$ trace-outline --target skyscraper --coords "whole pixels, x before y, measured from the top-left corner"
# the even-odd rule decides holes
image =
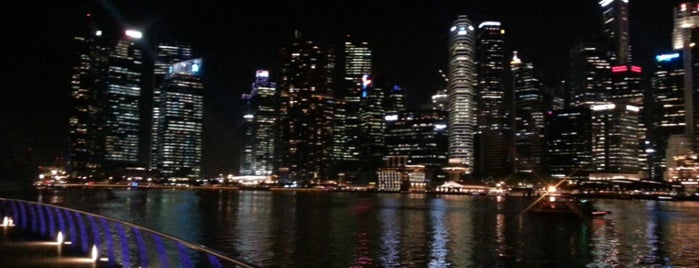
[[[611,56],[609,60],[617,65],[625,65],[631,63],[631,48],[629,42],[629,15],[628,0],[600,0],[599,4],[603,10],[602,14],[603,20],[603,34],[610,42]]]
[[[281,130],[278,149],[281,162],[279,166],[282,181],[296,181],[305,182],[318,179],[327,179],[332,151],[333,127],[333,106],[335,102],[333,96],[332,88],[334,84],[333,73],[335,66],[335,56],[334,51],[331,47],[305,39],[297,31],[291,44],[281,49],[281,63],[279,87],[281,91],[281,104],[280,108]]]
[[[592,164],[594,171],[602,173],[613,173],[636,174],[640,172],[638,157],[638,143],[639,139],[638,122],[640,108],[623,102],[608,102],[591,106],[592,122]]]
[[[474,158],[474,146],[473,142],[476,122],[476,112],[474,83],[476,74],[474,61],[475,39],[474,27],[466,15],[460,15],[453,23],[450,29],[449,38],[448,69],[449,82],[448,87],[448,107],[449,115],[448,130],[449,142],[448,157],[451,165],[465,168],[464,172],[468,174],[473,166]]]
[[[662,179],[662,175],[666,169],[666,151],[668,147],[668,141],[672,135],[684,135],[685,127],[684,90],[684,72],[682,58],[680,53],[670,53],[656,56],[656,69],[652,78],[652,98],[654,102],[650,103],[647,107],[650,111],[652,125],[649,126],[654,150],[651,160],[654,172],[650,172],[651,178],[658,180]]]
[[[560,179],[567,178],[572,181],[587,181],[592,167],[592,158],[591,154],[592,146],[591,111],[589,107],[575,107],[552,111],[546,114],[547,132],[546,160],[549,176]]]
[[[240,168],[240,175],[270,176],[274,173],[275,153],[275,127],[277,127],[278,117],[277,107],[278,99],[276,83],[269,81],[269,72],[266,70],[258,70],[253,83],[251,93],[242,95],[242,99],[245,103],[244,123],[243,128],[245,132]]]
[[[157,168],[156,164],[154,160],[158,152],[157,151],[158,137],[157,132],[159,127],[157,118],[160,118],[160,100],[161,94],[160,89],[168,73],[170,67],[175,63],[187,60],[192,59],[191,47],[188,43],[180,42],[174,42],[170,43],[159,43],[156,48],[156,58],[154,62],[153,93],[152,108],[151,134],[150,147],[149,166],[152,170]]]
[[[541,166],[544,150],[544,141],[545,117],[546,107],[542,85],[534,68],[532,63],[523,63],[518,57],[516,51],[511,62],[511,67],[514,79],[514,136],[514,150],[515,154],[514,158],[515,172],[521,175],[527,174],[531,177],[537,177],[541,170]]]
[[[204,86],[201,78],[203,65],[200,57],[192,60],[178,62],[171,65],[159,90],[160,94],[159,111],[158,117],[153,119],[158,123],[155,160],[156,166],[163,176],[167,178],[198,178],[201,170],[203,107]]]
[[[506,74],[504,45],[505,41],[505,31],[498,21],[485,21],[478,25],[476,37],[477,87],[477,93],[476,97],[478,110],[477,129],[480,135],[479,157],[475,159],[480,176],[501,178],[510,174],[511,170],[508,157],[511,155],[508,149],[511,142],[510,135],[509,113],[506,107],[505,74]]]
[[[143,133],[141,109],[145,67],[143,49],[146,45],[142,39],[144,33],[134,30],[128,30],[116,32],[103,31],[94,26],[84,35],[75,37],[79,49],[77,62],[73,70],[73,75],[71,80],[72,110],[69,121],[71,145],[68,163],[68,169],[72,175],[81,177],[111,175],[123,168],[141,165],[139,156],[141,152],[140,144]]]
[[[569,99],[569,105],[572,107],[585,107],[601,101],[607,101],[613,89],[610,72],[611,67],[607,57],[607,53],[603,46],[604,42],[598,41],[590,41],[581,43],[570,50],[570,77],[568,81],[570,86]]]

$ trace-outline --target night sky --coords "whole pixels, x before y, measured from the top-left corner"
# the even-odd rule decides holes
[[[577,41],[599,31],[601,26],[601,11],[596,0],[468,1],[399,1],[393,0],[295,1],[165,1],[67,0],[63,1],[1,1],[0,6],[0,87],[0,180],[32,175],[37,166],[51,164],[55,159],[65,157],[68,142],[67,129],[70,71],[74,53],[71,41],[87,12],[110,21],[138,27],[163,39],[172,38],[192,42],[194,55],[204,58],[207,92],[205,106],[203,176],[237,171],[240,137],[241,109],[240,94],[249,91],[255,70],[274,67],[277,50],[291,40],[294,29],[299,29],[310,39],[334,45],[339,51],[345,34],[368,41],[373,50],[376,75],[406,88],[409,106],[424,104],[442,83],[437,70],[446,70],[447,33],[451,23],[459,14],[467,14],[476,25],[485,20],[500,20],[506,30],[508,51],[516,49],[523,60],[532,63],[543,74],[546,84],[554,86],[567,75],[568,51]],[[672,10],[677,0],[630,0],[632,56],[638,65],[648,66],[654,54],[667,51],[671,48]]]

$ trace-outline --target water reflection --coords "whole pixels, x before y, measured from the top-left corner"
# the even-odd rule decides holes
[[[696,266],[699,260],[695,253],[699,250],[699,203],[625,200],[596,200],[597,207],[613,212],[601,219],[584,220],[568,218],[537,217],[519,213],[534,200],[520,197],[491,197],[444,195],[277,192],[271,191],[202,191],[151,190],[145,191],[113,190],[114,198],[97,198],[85,203],[85,194],[76,189],[54,196],[32,197],[40,202],[55,203],[136,223],[198,243],[265,267],[570,267],[623,267]]]

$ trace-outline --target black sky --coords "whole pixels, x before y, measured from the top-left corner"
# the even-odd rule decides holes
[[[373,50],[377,74],[407,89],[410,105],[424,103],[439,86],[440,79],[437,71],[446,67],[446,38],[450,23],[460,14],[467,14],[476,25],[485,20],[500,20],[506,30],[508,50],[517,49],[521,58],[534,64],[543,74],[547,83],[552,86],[567,75],[568,51],[577,41],[599,31],[601,23],[601,13],[596,0],[561,1],[557,0],[508,1],[476,0],[469,1],[361,0],[327,1],[210,1],[66,0],[62,1],[1,1],[0,6],[0,89],[2,93],[0,112],[0,179],[21,175],[16,172],[51,163],[53,159],[65,156],[67,145],[67,127],[70,72],[73,49],[71,41],[86,12],[154,33],[164,39],[171,37],[192,42],[194,53],[204,59],[208,90],[206,99],[203,171],[206,176],[236,171],[241,111],[240,95],[248,90],[256,69],[273,68],[277,50],[291,40],[294,29],[299,29],[309,38],[341,47],[341,42],[346,34],[368,41]],[[673,0],[631,0],[631,39],[634,60],[646,67],[654,54],[670,49]]]

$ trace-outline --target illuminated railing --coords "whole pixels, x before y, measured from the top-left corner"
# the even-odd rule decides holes
[[[21,200],[0,198],[0,218],[4,227],[11,226],[51,239],[61,245],[67,244],[74,249],[83,253],[95,262],[106,262],[109,267],[135,267],[257,267],[248,263],[228,257],[211,249],[151,229],[108,217],[67,208],[46,204]]]

